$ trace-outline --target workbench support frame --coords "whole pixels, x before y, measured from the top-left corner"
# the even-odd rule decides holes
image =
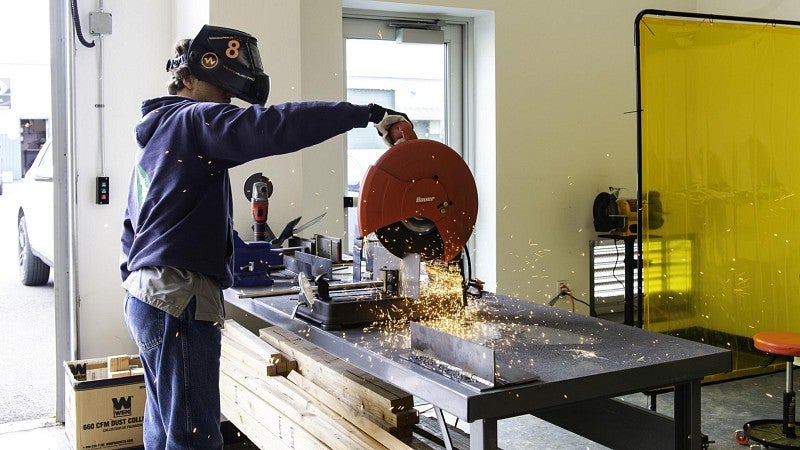
[[[470,450],[498,450],[498,444],[497,419],[483,419],[481,420],[476,420],[470,423]]]
[[[453,450],[452,441],[447,424],[444,418],[441,408],[434,406],[434,409],[437,419],[442,435],[442,440],[444,444],[446,450]]]
[[[675,448],[686,449],[700,449],[702,444],[701,421],[700,410],[701,412],[701,383],[699,379],[691,382],[677,385],[675,387],[674,400],[675,434]],[[689,414],[684,414],[685,411],[689,411]]]
[[[370,347],[363,339],[375,335],[377,331],[356,329],[347,333],[326,331],[290,317],[293,297],[241,300],[226,291],[226,298],[236,307],[273,325],[282,327],[372,375],[395,385],[420,399],[469,423],[471,449],[498,449],[498,420],[525,414],[532,414],[597,442],[616,449],[701,449],[700,416],[700,382],[704,376],[730,370],[732,365],[729,351],[665,335],[657,335],[640,329],[569,313],[569,324],[564,325],[563,313],[547,307],[507,297],[498,297],[494,300],[513,310],[528,310],[537,317],[537,323],[556,324],[568,331],[578,330],[585,334],[602,331],[607,339],[625,347],[637,342],[641,351],[657,352],[664,357],[651,360],[644,357],[629,363],[630,367],[608,371],[586,371],[567,378],[504,387],[480,392],[407,361],[403,356],[405,349]],[[673,418],[615,398],[664,386],[674,386],[675,409]],[[538,356],[541,360],[558,362],[560,357],[545,353]],[[554,396],[555,389],[565,394]]]
[[[531,414],[539,418],[605,446],[621,450],[637,450],[642,448],[655,449],[676,449],[675,441],[669,437],[676,434],[676,423],[669,417],[629,403],[614,399],[599,399],[549,409]],[[619,431],[620,424],[635,424],[635,427],[626,427],[624,434]]]

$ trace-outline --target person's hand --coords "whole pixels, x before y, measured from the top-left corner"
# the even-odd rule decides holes
[[[369,104],[369,121],[374,123],[379,135],[390,147],[402,141],[404,139],[398,139],[397,141],[393,141],[390,135],[389,131],[392,125],[401,121],[407,121],[413,128],[413,124],[406,114],[382,107],[382,106],[375,104]]]

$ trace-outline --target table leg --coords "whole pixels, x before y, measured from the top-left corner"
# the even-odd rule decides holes
[[[470,423],[470,450],[498,450],[497,419],[484,419],[482,420],[477,420]]]
[[[674,416],[675,426],[675,449],[701,449],[702,444],[701,421],[701,396],[700,392],[701,386],[700,380],[695,380],[690,382],[676,385],[675,388]]]
[[[434,410],[441,430],[442,435],[442,439],[445,445],[446,450],[453,450],[452,441],[449,432],[442,410],[438,407],[434,406]]]

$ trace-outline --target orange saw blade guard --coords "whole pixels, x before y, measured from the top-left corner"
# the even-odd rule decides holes
[[[449,147],[437,141],[417,138],[409,122],[398,122],[389,130],[393,141],[402,135],[404,141],[396,144],[387,150],[366,172],[362,182],[358,210],[360,233],[365,236],[374,231],[385,248],[397,256],[402,257],[409,253],[419,253],[424,260],[438,259],[447,262],[458,256],[471,235],[475,225],[478,207],[478,199],[475,181],[470,170],[459,154]]]

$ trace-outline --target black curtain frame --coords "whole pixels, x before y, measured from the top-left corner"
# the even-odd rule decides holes
[[[635,64],[636,86],[637,141],[637,219],[638,223],[636,240],[637,244],[636,259],[637,269],[637,315],[636,324],[639,328],[643,328],[643,269],[642,246],[643,203],[642,168],[642,114],[641,91],[640,52],[640,22],[647,16],[654,16],[695,19],[703,21],[719,21],[790,26],[800,27],[800,21],[781,20],[698,13],[681,12],[653,9],[644,9],[636,17],[634,25]]]

